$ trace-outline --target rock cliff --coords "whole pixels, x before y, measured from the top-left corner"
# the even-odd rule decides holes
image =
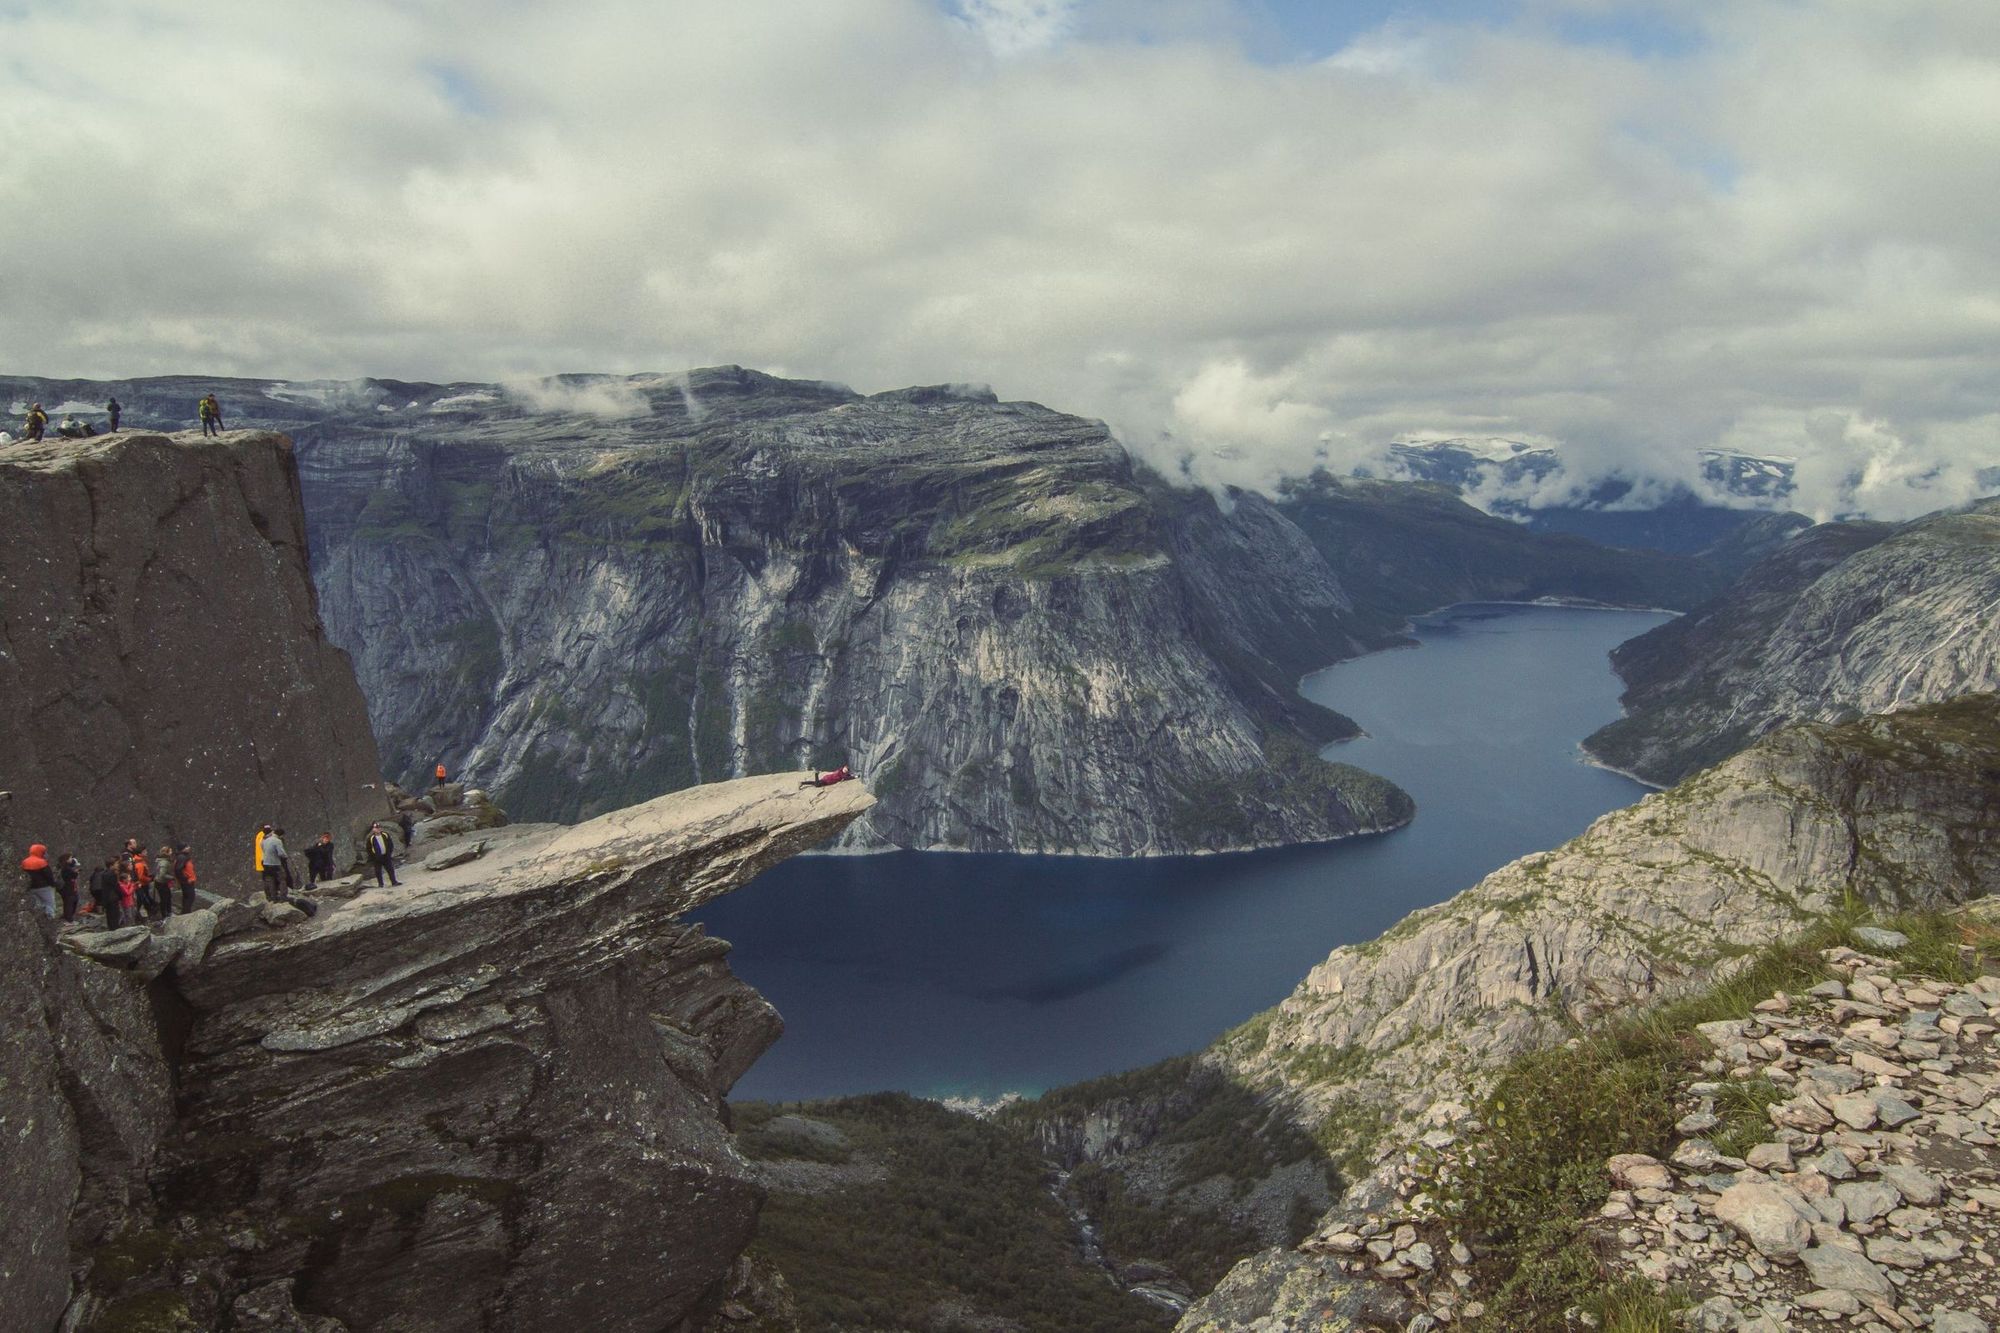
[[[447,757],[524,816],[569,818],[653,792],[758,769],[851,761],[883,798],[855,840],[925,847],[1131,854],[1311,841],[1395,826],[1408,817],[1408,801],[1385,782],[1314,758],[1312,744],[1352,733],[1352,723],[1301,700],[1291,687],[1303,669],[1387,641],[1394,626],[1362,617],[1298,532],[1254,497],[1225,512],[1208,496],[1173,492],[1137,471],[1100,424],[977,394],[916,390],[870,397],[728,369],[631,388],[644,413],[610,420],[541,415],[506,399],[467,406],[440,404],[395,430],[330,423],[300,429],[318,575],[331,633],[353,648],[392,772]]]
[[[1280,1092],[1310,1122],[1362,1100],[1413,1115],[1470,1072],[1556,1035],[1568,1024],[1705,983],[1732,959],[1827,913],[1849,895],[1880,906],[1932,908],[1983,896],[2000,883],[2000,697],[1981,695],[1839,725],[1805,724],[1774,733],[1743,753],[1671,789],[1604,816],[1571,843],[1513,862],[1441,905],[1412,914],[1374,941],[1335,950],[1264,1023],[1216,1048],[1216,1058],[1241,1079]]]
[[[1827,524],[1792,535],[1709,606],[1619,646],[1612,664],[1625,680],[1627,717],[1600,729],[1585,742],[1590,754],[1652,783],[1667,784],[1733,753],[1773,728],[1798,720],[1835,721],[2000,688],[2000,633],[1992,614],[2000,604],[2000,501],[1985,501],[1965,510],[1939,513],[1897,526],[1863,523]]]
[[[0,450],[0,503],[8,517],[0,552],[0,788],[12,793],[8,816],[16,840],[102,857],[137,835],[151,848],[164,837],[193,842],[208,885],[228,885],[252,830],[265,821],[334,832],[345,853],[352,850],[351,823],[383,811],[376,748],[349,662],[322,631],[307,562],[305,523],[291,448],[280,436],[238,432],[220,440],[127,433],[105,439],[18,444]]]
[[[723,965],[727,945],[678,920],[684,911],[737,887],[777,860],[834,836],[873,803],[859,783],[807,790],[790,774],[695,788],[571,828],[520,826],[483,831],[484,855],[434,871],[408,866],[404,888],[365,891],[287,929],[256,928],[247,908],[231,908],[155,982],[61,953],[23,910],[0,922],[7,992],[36,1022],[10,1025],[9,1077],[0,1093],[0,1125],[32,1146],[10,1158],[7,1226],[6,1327],[52,1328],[67,1304],[75,1328],[121,1328],[143,1316],[166,1328],[672,1329],[728,1286],[763,1193],[730,1146],[721,1108],[730,1085],[782,1029],[775,1012]]]
[[[2000,697],[1979,695],[1839,724],[1802,724],[1769,735],[1732,759],[1598,822],[1563,847],[1515,861],[1444,904],[1413,914],[1374,942],[1337,949],[1275,1010],[1225,1038],[1206,1057],[1213,1067],[1263,1092],[1329,1144],[1339,1137],[1450,1115],[1469,1081],[1513,1054],[1555,1041],[1592,1017],[1688,992],[1727,974],[1733,962],[1825,915],[1849,897],[1883,907],[1935,908],[1990,895],[2000,880]],[[1248,1326],[1270,1316],[1273,1328],[1305,1327],[1322,1314],[1348,1320],[1336,1327],[1401,1327],[1401,1318],[1349,1281],[1335,1255],[1273,1251],[1247,1261],[1179,1326],[1190,1333]],[[1350,1208],[1365,1208],[1376,1185],[1365,1180],[1347,1196]]]
[[[1318,839],[1395,825],[1408,816],[1402,794],[1354,770],[1317,763],[1311,749],[1354,725],[1296,696],[1298,675],[1399,638],[1405,615],[1457,599],[1555,596],[1684,607],[1705,597],[1713,579],[1694,563],[1539,537],[1427,486],[1315,481],[1273,501],[1176,489],[1134,465],[1100,424],[958,386],[871,394],[722,367],[676,376],[569,376],[523,385],[216,381],[169,377],[111,384],[0,378],[0,395],[84,406],[116,391],[131,421],[187,420],[196,396],[215,388],[230,422],[286,430],[299,442],[316,577],[330,635],[353,654],[391,776],[409,780],[443,758],[525,818],[577,818],[691,783],[760,769],[853,760],[883,799],[850,842],[953,848],[1132,853],[1195,851]]]

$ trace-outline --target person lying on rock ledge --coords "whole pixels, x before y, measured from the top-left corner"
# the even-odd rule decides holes
[[[814,777],[801,783],[800,787],[825,787],[854,779],[855,775],[850,770],[849,765],[843,764],[837,768],[824,773],[814,769]]]

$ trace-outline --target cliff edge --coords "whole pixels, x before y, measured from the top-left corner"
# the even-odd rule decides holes
[[[0,549],[0,776],[0,835],[90,857],[107,855],[134,835],[153,847],[163,835],[194,844],[206,885],[228,887],[241,848],[246,888],[248,836],[265,821],[334,834],[344,857],[358,845],[351,826],[387,810],[367,710],[346,655],[326,638],[309,569],[298,475],[289,441],[276,433],[232,432],[217,439],[128,433],[17,445],[0,452],[0,505],[9,529]]]
[[[63,1327],[118,1328],[143,1315],[165,1328],[668,1329],[723,1291],[752,1232],[763,1189],[729,1144],[722,1098],[783,1027],[774,1010],[725,968],[727,947],[678,914],[741,885],[778,860],[835,836],[874,803],[859,783],[804,789],[793,773],[690,789],[571,828],[524,826],[486,832],[478,859],[433,870],[410,866],[404,887],[363,891],[305,923],[275,929],[235,904],[179,919],[219,938],[188,949],[154,982],[64,953],[18,902],[0,924],[10,998],[44,1019],[13,1030],[0,1124],[38,1147],[9,1166],[34,1208],[12,1217],[0,1323],[26,1329]]]

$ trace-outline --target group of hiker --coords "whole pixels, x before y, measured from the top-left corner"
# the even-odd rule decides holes
[[[195,909],[198,875],[190,843],[164,843],[150,854],[139,838],[129,838],[119,853],[87,867],[74,853],[51,856],[46,843],[34,843],[20,863],[30,900],[38,910],[67,924],[90,918],[100,919],[106,929],[167,921],[178,910],[184,914]],[[283,829],[266,823],[253,837],[253,866],[267,901],[288,902],[301,885],[293,857],[285,845]],[[333,834],[324,831],[304,849],[304,888],[310,890],[339,877]],[[372,826],[365,850],[380,885],[385,872],[391,885],[397,883],[394,870],[395,842],[379,825]]]
[[[197,414],[204,436],[220,435],[224,428],[222,410],[216,395],[212,390],[197,402]],[[36,443],[44,439],[49,429],[49,415],[40,402],[32,403],[25,416],[23,426],[23,440]],[[93,424],[72,414],[65,415],[55,432],[62,438],[88,438],[98,433]],[[119,431],[123,411],[122,404],[114,397],[110,397],[104,408],[108,421],[108,432]]]
[[[197,876],[191,845],[164,843],[155,854],[149,854],[138,838],[128,838],[122,851],[89,868],[87,883],[89,900],[85,903],[79,891],[85,882],[85,867],[77,856],[67,853],[51,858],[46,844],[34,843],[21,863],[31,901],[46,915],[72,924],[82,916],[100,915],[106,929],[117,929],[124,925],[164,921],[174,914],[178,892],[180,912],[194,911]]]
[[[291,892],[299,887],[292,858],[284,842],[284,829],[266,823],[260,827],[253,839],[253,866],[268,901],[279,902],[290,900]],[[310,890],[337,877],[334,842],[331,832],[323,832],[305,849],[306,875],[305,889]]]

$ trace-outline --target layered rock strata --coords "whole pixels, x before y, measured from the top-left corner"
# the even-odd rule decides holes
[[[116,951],[97,950],[101,963],[59,956],[41,924],[21,915],[6,940],[31,992],[57,997],[80,985],[118,996],[118,1039],[145,1055],[125,1074],[71,1051],[55,1021],[20,1054],[35,1079],[0,1094],[0,1122],[38,1126],[50,1151],[16,1166],[57,1202],[7,1221],[23,1240],[24,1328],[51,1327],[66,1303],[76,1327],[167,1315],[194,1328],[235,1328],[267,1306],[312,1327],[479,1330],[672,1328],[731,1283],[763,1190],[728,1142],[722,1098],[783,1027],[770,1005],[726,970],[726,946],[678,918],[786,856],[834,837],[873,803],[860,783],[812,789],[790,774],[695,788],[574,827],[518,826],[481,831],[477,859],[434,869],[405,866],[403,887],[323,897],[316,918],[273,914],[212,924],[200,947],[177,950],[151,988]],[[89,1109],[102,1102],[139,1121],[148,1155],[130,1161],[114,1137],[99,1145]],[[149,1070],[150,1103],[124,1085]],[[79,1001],[61,1007],[75,1024],[92,1011]],[[116,1187],[125,1194],[93,1212],[87,1205]],[[71,1268],[84,1284],[69,1301]]]
[[[1619,646],[1612,665],[1628,684],[1624,699],[1628,716],[1597,731],[1584,744],[1597,759],[1655,784],[1668,784],[1726,757],[1776,727],[1799,721],[1840,721],[2000,687],[2000,501],[1987,500],[1964,510],[1935,514],[1898,526],[1867,523],[1827,524],[1794,534],[1710,605]]]
[[[248,887],[248,838],[265,821],[335,835],[344,857],[359,845],[352,826],[384,811],[373,732],[347,657],[323,633],[307,561],[305,522],[292,450],[282,437],[239,432],[218,440],[128,433],[104,439],[17,444],[0,453],[0,499],[9,529],[0,550],[0,779],[16,840],[99,858],[137,835],[150,849],[164,839],[192,842],[207,883],[225,886],[240,863]]]

